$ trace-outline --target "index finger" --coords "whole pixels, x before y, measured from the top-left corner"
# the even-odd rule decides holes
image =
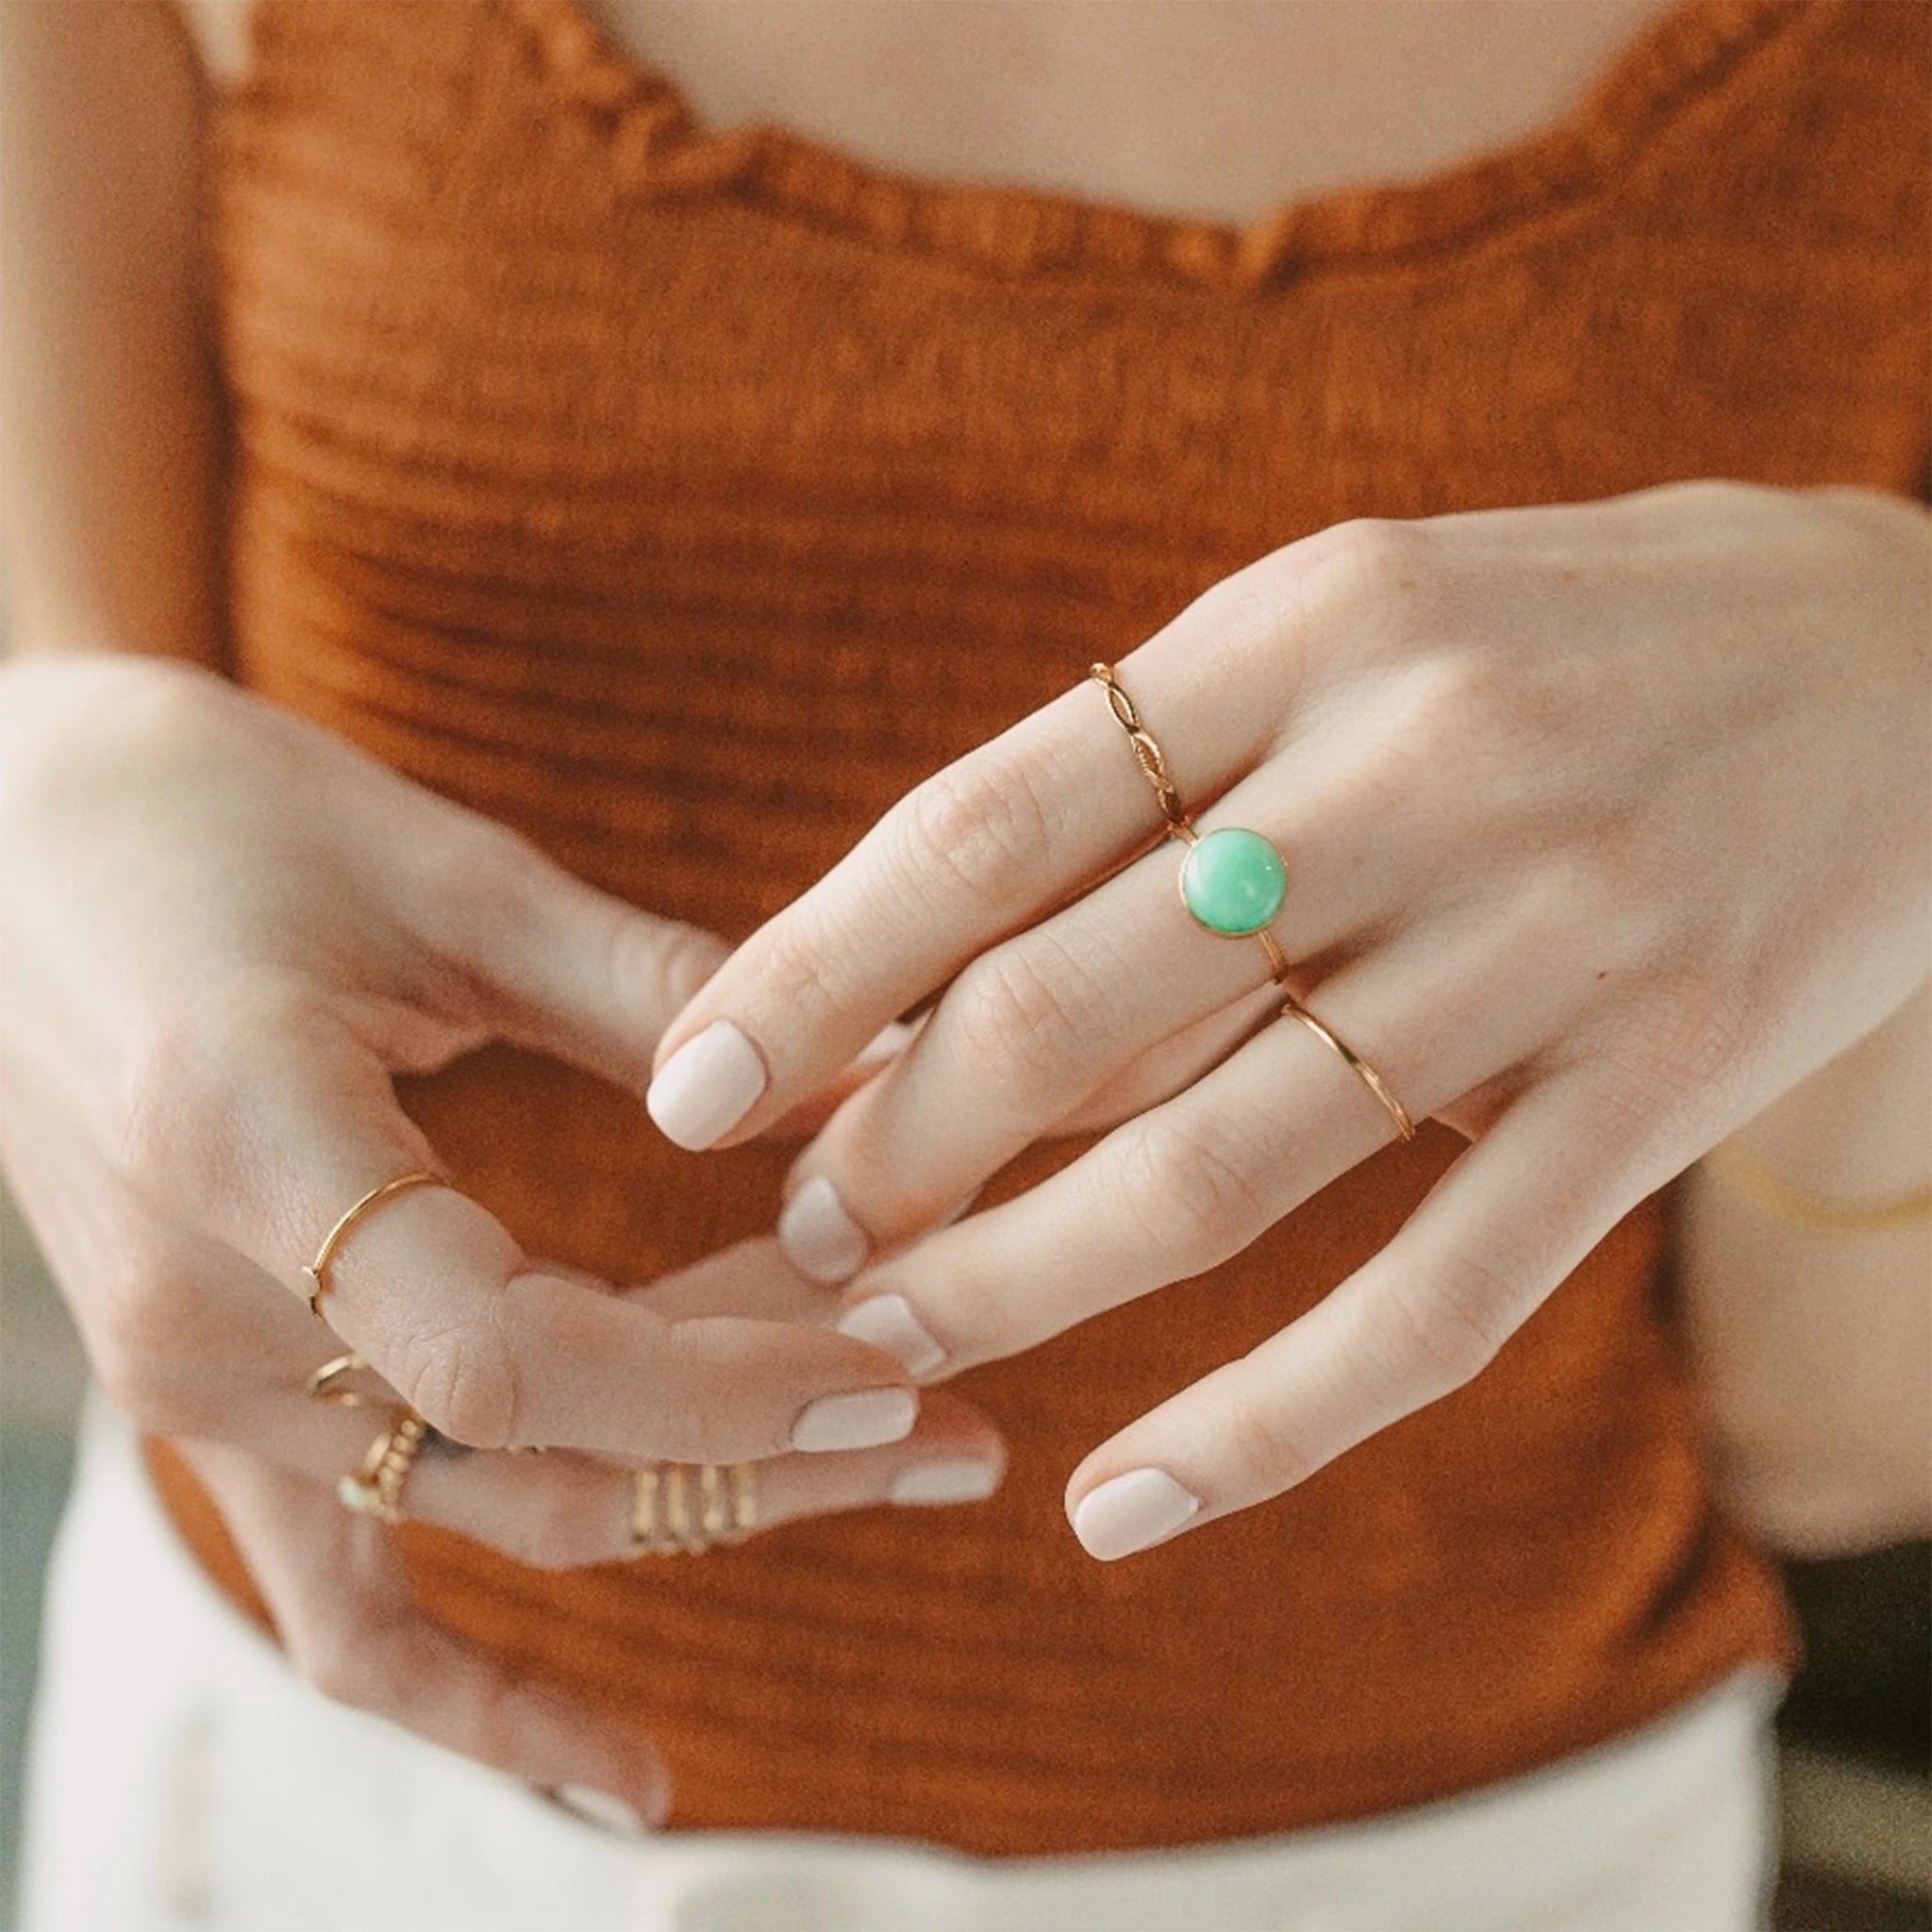
[[[755,1136],[836,1074],[886,1023],[918,1006],[974,957],[1155,841],[1164,825],[1145,779],[1098,685],[1081,676],[1072,690],[907,793],[822,880],[761,927],[724,964],[662,1036],[646,1108],[675,1143],[694,1151]],[[1152,729],[1191,808],[1206,803],[1257,760],[1295,679],[1291,652],[1251,648],[1262,635],[1278,643],[1282,632],[1254,577],[1259,564],[1214,586],[1124,663],[1120,675]]]
[[[319,1313],[437,1430],[478,1449],[537,1442],[634,1460],[740,1462],[797,1451],[852,1450],[903,1440],[917,1417],[908,1375],[891,1356],[827,1330],[791,1322],[726,1317],[675,1320],[602,1285],[530,1258],[495,1216],[450,1185],[424,1185],[388,1195],[353,1219],[330,1256]],[[167,1097],[147,1108],[148,1124],[128,1152],[143,1190],[307,1298],[304,1273],[345,1211],[383,1183],[414,1171],[439,1171],[432,1148],[397,1105],[385,1065],[326,1010],[279,1010],[240,1014],[231,1034],[168,1070]]]

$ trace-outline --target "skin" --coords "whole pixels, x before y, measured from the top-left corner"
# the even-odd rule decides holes
[[[1877,494],[1692,484],[1583,506],[1340,526],[1273,554],[1213,589],[1119,666],[1202,821],[1257,828],[1292,858],[1284,924],[1303,999],[1376,1068],[1414,1114],[1440,1119],[1474,1143],[1391,1245],[1307,1315],[1102,1443],[1071,1476],[1069,1513],[1094,1555],[1127,1554],[1082,1519],[1084,1499],[1131,1471],[1160,1470],[1197,1503],[1183,1530],[1277,1495],[1375,1431],[1468,1381],[1625,1211],[1913,999],[1929,956],[1923,859],[1932,841],[1923,729],[1932,688],[1932,548],[1923,512]],[[881,1022],[945,990],[911,1047],[836,1114],[791,1175],[829,1185],[881,1257],[845,1287],[853,1331],[884,1338],[909,1314],[931,1341],[906,1353],[927,1380],[1031,1346],[1091,1315],[1223,1262],[1394,1133],[1389,1116],[1302,1026],[1274,1024],[1260,951],[1178,924],[1171,846],[1146,853],[1152,800],[1096,687],[1085,683],[908,795],[832,873],[745,943],[666,1033],[659,1065],[718,1023],[750,1039],[768,1071],[767,1089],[728,1138],[756,1132]],[[1029,1193],[925,1234],[1016,1152],[1059,1128],[1071,1106],[1112,1133]]]
[[[324,1352],[297,1273],[340,1208],[379,1177],[436,1161],[392,1105],[388,1079],[501,1036],[560,1054],[636,1091],[678,1045],[727,1010],[759,1041],[773,1079],[744,1134],[839,1103],[871,1026],[977,958],[978,1021],[956,991],[893,1073],[837,1113],[797,1174],[836,1176],[881,1230],[923,1228],[1009,1142],[1075,1124],[1026,1100],[1025,1027],[989,1041],[1022,1106],[957,1061],[1011,991],[1042,880],[1078,886],[1145,830],[1147,800],[1090,690],[989,754],[1024,800],[1078,768],[1082,810],[1038,819],[1039,847],[971,774],[918,799],[674,1020],[724,948],[591,892],[502,833],[225,686],[217,542],[222,429],[192,242],[205,85],[192,48],[232,46],[233,0],[195,0],[192,42],[158,4],[0,7],[1,525],[20,663],[1,674],[0,861],[7,869],[0,1148],[111,1395],[192,1456],[267,1596],[295,1663],[325,1690],[539,1785],[591,1785],[661,1816],[662,1767],[597,1711],[534,1695],[414,1607],[381,1527],[339,1508],[332,1484],[368,1442],[367,1420],[303,1402],[298,1387]],[[1793,608],[1871,670],[1866,713],[1806,687],[1790,740],[1838,782],[1860,729],[1890,744],[1924,687],[1898,614],[1922,591],[1924,524],[1900,505],[1716,490],[1686,498],[1317,539],[1221,587],[1240,729],[1151,642],[1123,669],[1182,769],[1277,832],[1295,861],[1295,916],[1326,923],[1341,977],[1319,988],[1324,1010],[1413,1102],[1479,1137],[1485,1179],[1415,1224],[1421,1260],[1336,1298],[1326,1344],[1291,1330],[1238,1374],[1273,1427],[1243,1469],[1215,1432],[1148,1419],[1075,1472],[1070,1500],[1132,1460],[1164,1456],[1234,1508],[1476,1363],[1590,1230],[1895,1008],[1904,1027],[1924,956],[1893,859],[1924,840],[1896,755],[1863,796],[1872,861],[1788,920],[1795,891],[1718,908],[1729,958],[1775,931],[1750,1009],[1720,1027],[1686,975],[1709,934],[1624,889],[1647,858],[1684,863],[1684,825],[1735,798],[1708,761],[1647,821],[1620,884],[1577,850],[1592,804],[1670,763],[1658,705],[1611,745],[1563,736],[1580,662],[1539,659],[1507,620],[1526,589],[1547,593],[1555,556],[1634,679],[1646,675],[1644,578],[1666,565],[1715,610],[1774,549],[1782,601],[1727,617],[1754,644],[1794,636]],[[1473,35],[1485,17],[1402,0],[1218,12],[1220,64],[1174,60],[1175,8],[907,7],[889,15],[830,5],[622,7],[611,28],[666,54],[706,113],[785,118],[888,161],[1244,219],[1287,197],[1444,166],[1556,116],[1657,5],[1619,0],[1540,11],[1538,34]],[[1001,1231],[978,1216],[841,1291],[805,1280],[764,1241],[657,1285],[594,1284],[533,1256],[452,1191],[420,1190],[365,1224],[336,1270],[329,1324],[458,1442],[560,1444],[554,1455],[424,1462],[409,1507],[537,1563],[597,1561],[622,1549],[631,1462],[760,1455],[769,1518],[877,1503],[914,1464],[999,1470],[998,1438],[966,1405],[934,1391],[904,1441],[808,1457],[784,1445],[806,1400],[912,1383],[895,1358],[828,1331],[841,1310],[895,1279],[964,1359],[1024,1344],[1045,1250],[1084,1237],[1085,1197],[1041,1202],[977,1333],[946,1302],[934,1262],[986,1257]],[[1157,973],[1127,1066],[1062,1036],[1084,1122],[1138,1130],[1143,1172],[1173,1199],[1166,1273],[1276,1209],[1240,1187],[1224,1219],[1155,1139],[1165,1109],[1297,1133],[1299,1189],[1376,1145],[1388,1123],[1299,1029],[1252,1030],[1240,986],[1194,1026]],[[1452,862],[1429,890],[1420,869],[1480,829],[1423,810],[1490,726],[1569,809],[1559,837],[1500,872]],[[1900,1522],[1896,1448],[1850,1456],[1824,1411],[1807,1451],[1778,1460],[1778,1429],[1745,1431],[1765,1524],[1803,1492],[1814,1524]],[[1324,793],[1278,770],[1318,687],[1359,749],[1375,692],[1441,697],[1443,772],[1332,762]],[[898,839],[941,912],[944,945],[868,981],[841,974],[841,922]],[[1759,1389],[1769,1356],[1721,1216],[1690,1252],[1718,1298],[1712,1388]],[[1631,1099],[1657,1040],[1701,1043],[1721,1078],[1667,1124]],[[1695,654],[1671,692],[1715,745],[1767,700]],[[1286,62],[1324,117],[1248,116],[1249,145],[1225,141],[1227,87]],[[1368,1376],[1341,1342],[1407,1282],[1410,1356]],[[1568,1148],[1574,1203],[1521,1229],[1525,1141]],[[1798,1349],[1851,1260],[1793,1272],[1775,1347]],[[1349,786],[1410,803],[1412,840],[1352,848]],[[908,832],[957,828],[988,861],[965,895]],[[1815,885],[1831,831],[1764,797],[1754,829],[1795,833]],[[1575,953],[1579,915],[1608,910],[1649,942],[1610,958]],[[1924,1071],[1916,1034],[1858,1085],[1866,1125],[1887,1124],[1887,1077]],[[1433,114],[1388,115],[1393,58],[1432,76]],[[784,965],[810,953],[841,997],[803,1019]],[[1540,1002],[1480,1000],[1522,981],[1543,939],[1564,967]],[[949,1166],[922,1125],[952,1094],[974,1154]],[[1457,1000],[1464,1038],[1431,1037],[1417,985]],[[1241,1057],[1295,1097],[1293,1118],[1255,1108]],[[1531,660],[1548,705],[1522,708],[1497,673]],[[1857,1344],[1877,1358],[1892,1335],[1882,1293]],[[1600,1044],[1629,1083],[1614,1094],[1586,1086]],[[1783,1102],[1786,1143],[1806,1143],[1803,1088]],[[1158,143],[1112,138],[1160,107]],[[1575,1123],[1622,1129],[1586,1159]],[[1825,1442],[1831,1483],[1804,1493]]]

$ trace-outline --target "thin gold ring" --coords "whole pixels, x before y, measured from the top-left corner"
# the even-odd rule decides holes
[[[1405,1142],[1414,1141],[1418,1132],[1412,1117],[1374,1068],[1291,994],[1282,1008],[1280,1015],[1297,1020],[1332,1049],[1357,1077],[1391,1116]]]
[[[383,1183],[365,1193],[343,1213],[325,1238],[313,1262],[301,1271],[311,1285],[308,1302],[311,1312],[321,1319],[321,1305],[330,1287],[326,1272],[333,1257],[355,1225],[382,1201],[408,1189],[425,1185],[447,1186],[441,1175],[417,1170]]]
[[[375,1438],[358,1469],[339,1479],[337,1494],[343,1506],[394,1526],[406,1520],[400,1502],[406,1483],[429,1433],[425,1418],[407,1407],[395,1412],[391,1427]]]
[[[337,1356],[315,1370],[307,1380],[306,1392],[309,1398],[350,1408],[374,1406],[373,1399],[345,1385],[349,1377],[369,1368],[366,1357],[353,1352]]]
[[[635,1474],[629,1541],[633,1555],[693,1555],[744,1539],[757,1528],[758,1514],[756,1466],[744,1462],[727,1465],[648,1464]]]

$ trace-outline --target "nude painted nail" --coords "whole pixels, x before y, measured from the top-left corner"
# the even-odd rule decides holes
[[[1109,1480],[1088,1494],[1073,1511],[1074,1533],[1091,1556],[1105,1561],[1139,1552],[1164,1539],[1199,1511],[1202,1503],[1162,1470],[1143,1467]]]
[[[710,1147],[742,1119],[764,1091],[768,1076],[764,1062],[752,1041],[730,1022],[716,1021],[678,1050],[653,1079],[644,1099],[647,1111],[659,1129],[675,1144],[691,1152]]]
[[[847,1310],[836,1324],[838,1331],[891,1354],[913,1374],[927,1374],[946,1360],[945,1351],[923,1325],[905,1298],[894,1293],[871,1298]]]
[[[820,1398],[808,1406],[795,1420],[791,1441],[797,1450],[818,1452],[863,1449],[901,1441],[911,1431],[919,1409],[916,1396],[905,1390],[877,1390]]]
[[[777,1234],[780,1248],[793,1266],[811,1280],[829,1285],[846,1281],[861,1268],[870,1251],[870,1240],[846,1210],[834,1184],[825,1176],[816,1176],[806,1182],[787,1204],[779,1219]]]
[[[919,1027],[895,1020],[887,1023],[856,1058],[856,1064],[862,1068],[870,1068],[883,1064],[896,1058],[916,1036]]]
[[[892,1503],[906,1505],[936,1505],[961,1504],[987,1499],[998,1486],[1001,1472],[996,1464],[976,1460],[955,1458],[913,1465],[900,1472],[890,1487],[889,1497]]]
[[[611,1794],[589,1786],[566,1784],[555,1788],[550,1794],[558,1805],[587,1822],[608,1830],[629,1836],[642,1835],[644,1828],[643,1822],[627,1804]]]

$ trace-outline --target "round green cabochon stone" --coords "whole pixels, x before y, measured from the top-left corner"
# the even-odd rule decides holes
[[[1287,880],[1284,861],[1274,846],[1257,832],[1230,826],[1206,834],[1191,847],[1180,875],[1183,901],[1196,921],[1212,932],[1241,938],[1259,932],[1272,922],[1285,899]]]

